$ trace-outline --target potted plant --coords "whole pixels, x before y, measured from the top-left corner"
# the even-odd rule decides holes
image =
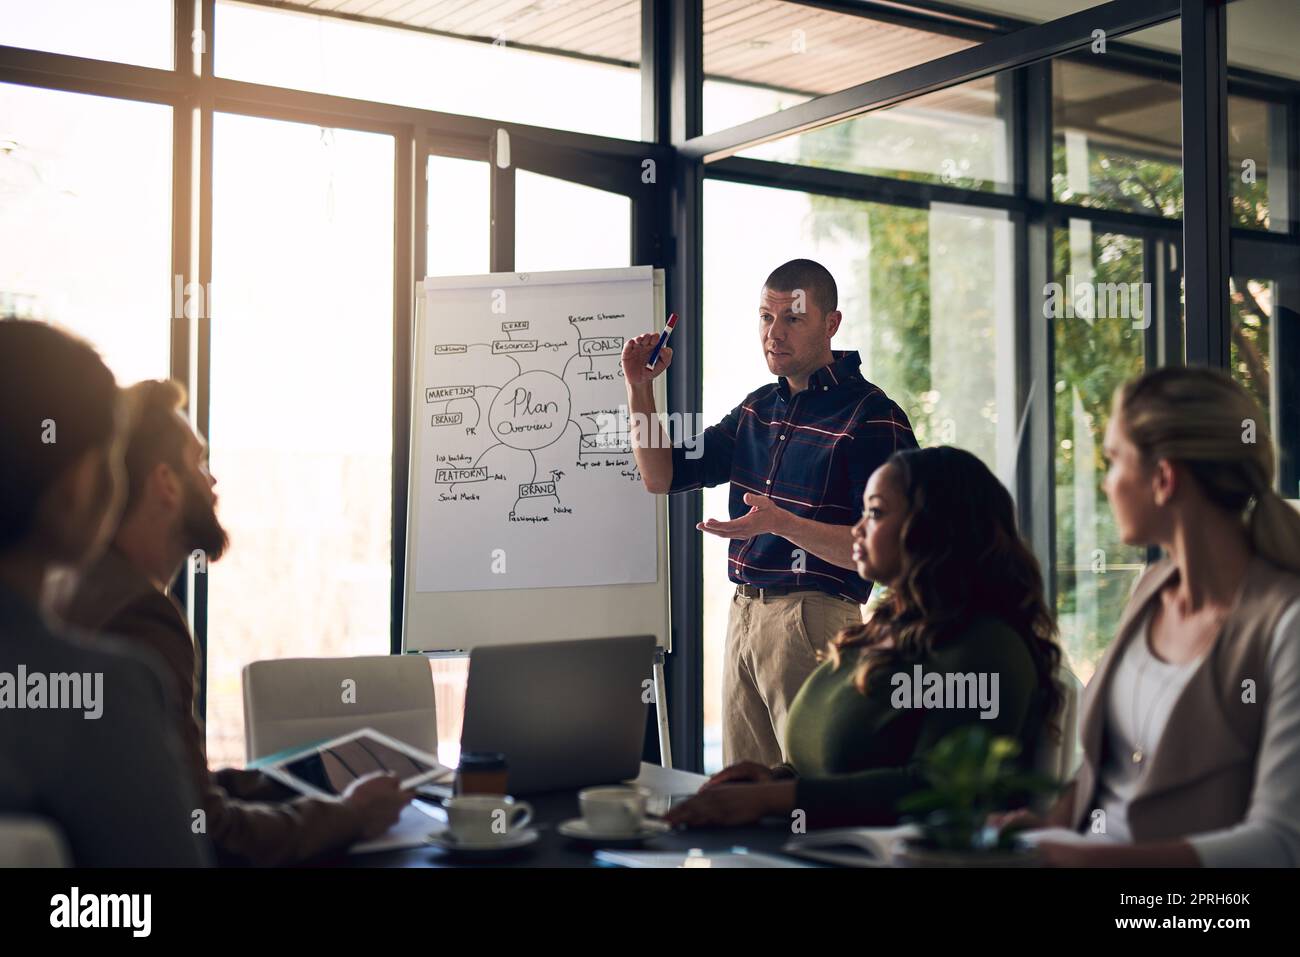
[[[1043,774],[1025,770],[1019,765],[1020,745],[1014,738],[994,736],[986,728],[976,725],[959,728],[940,740],[927,756],[922,771],[930,786],[901,800],[899,810],[907,815],[903,820],[919,825],[919,835],[902,843],[896,857],[903,866],[1032,866],[1037,863],[1035,851],[1019,842],[1015,833],[1001,832],[985,824],[989,815],[1018,803],[1023,804],[1038,795],[1059,791],[1059,783]]]

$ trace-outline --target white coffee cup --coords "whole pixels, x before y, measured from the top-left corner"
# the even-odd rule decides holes
[[[636,834],[640,831],[645,817],[648,794],[640,788],[623,786],[605,786],[585,789],[579,792],[579,803],[582,816],[589,830],[596,834],[612,836]]]
[[[507,795],[490,795],[476,794],[455,796],[445,801],[448,820],[448,829],[455,840],[464,843],[486,844],[506,840],[513,831],[525,826],[532,820],[533,810],[531,805]]]

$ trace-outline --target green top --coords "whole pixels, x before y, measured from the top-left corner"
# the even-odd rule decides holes
[[[861,649],[844,651],[838,668],[825,661],[810,675],[791,704],[786,731],[787,752],[797,776],[795,807],[805,811],[812,826],[896,824],[898,799],[926,786],[919,763],[932,747],[951,730],[973,723],[984,725],[991,733],[1019,738],[1025,755],[1032,755],[1041,730],[1042,698],[1033,661],[1022,637],[999,618],[981,618],[959,637],[945,641],[929,655],[893,664],[887,673],[875,675],[865,696],[854,685]],[[978,681],[984,673],[983,706]],[[972,675],[973,680],[958,681],[957,675]],[[944,678],[938,687],[931,673]]]

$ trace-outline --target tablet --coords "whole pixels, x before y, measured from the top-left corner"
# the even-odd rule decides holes
[[[434,783],[452,784],[455,771],[441,764],[437,758],[372,729],[366,728],[326,741],[264,758],[250,765],[289,787],[308,796],[338,798],[355,780],[376,772],[388,772],[399,777],[403,790]]]

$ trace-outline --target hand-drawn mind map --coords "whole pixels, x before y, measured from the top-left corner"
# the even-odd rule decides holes
[[[422,386],[421,554],[416,587],[421,591],[541,587],[655,581],[656,575],[654,498],[645,492],[630,444],[621,353],[626,339],[651,328],[649,314],[616,283],[602,283],[565,298],[554,287],[531,299],[511,288],[509,314],[493,310],[488,289],[449,290],[443,299],[431,291]],[[586,308],[612,300],[613,308]]]
[[[503,385],[482,384],[428,387],[425,402],[435,409],[430,420],[431,428],[464,428],[465,436],[474,438],[485,424],[493,442],[466,467],[439,468],[434,483],[448,485],[438,500],[475,501],[479,494],[462,490],[457,496],[456,485],[507,480],[502,472],[490,472],[484,461],[496,450],[515,450],[533,462],[530,481],[520,485],[508,517],[510,521],[548,522],[552,515],[573,515],[573,507],[564,505],[560,491],[565,471],[552,467],[543,481],[538,482],[538,453],[564,441],[565,434],[577,430],[577,468],[619,468],[621,476],[639,482],[624,419],[616,409],[574,409],[573,393],[565,379],[575,359],[586,359],[586,367],[574,369],[577,378],[589,381],[615,378],[608,368],[597,369],[595,359],[621,356],[623,336],[577,336],[577,351],[569,355],[559,376],[546,369],[524,368],[518,357],[541,350],[563,350],[570,343],[511,338],[513,333],[527,333],[530,323],[523,320],[500,323],[505,338],[486,342],[434,345],[434,356],[464,355],[473,347],[491,348],[491,355],[509,357],[518,373]],[[546,498],[555,500],[552,510],[518,510],[521,501]],[[568,316],[570,324],[625,318],[601,315],[584,317]],[[468,421],[463,410],[451,411],[452,404],[467,401],[473,404],[473,419]],[[448,455],[448,462],[467,462],[469,454]],[[483,420],[484,400],[489,400],[487,422]],[[621,365],[613,371],[622,380]]]

